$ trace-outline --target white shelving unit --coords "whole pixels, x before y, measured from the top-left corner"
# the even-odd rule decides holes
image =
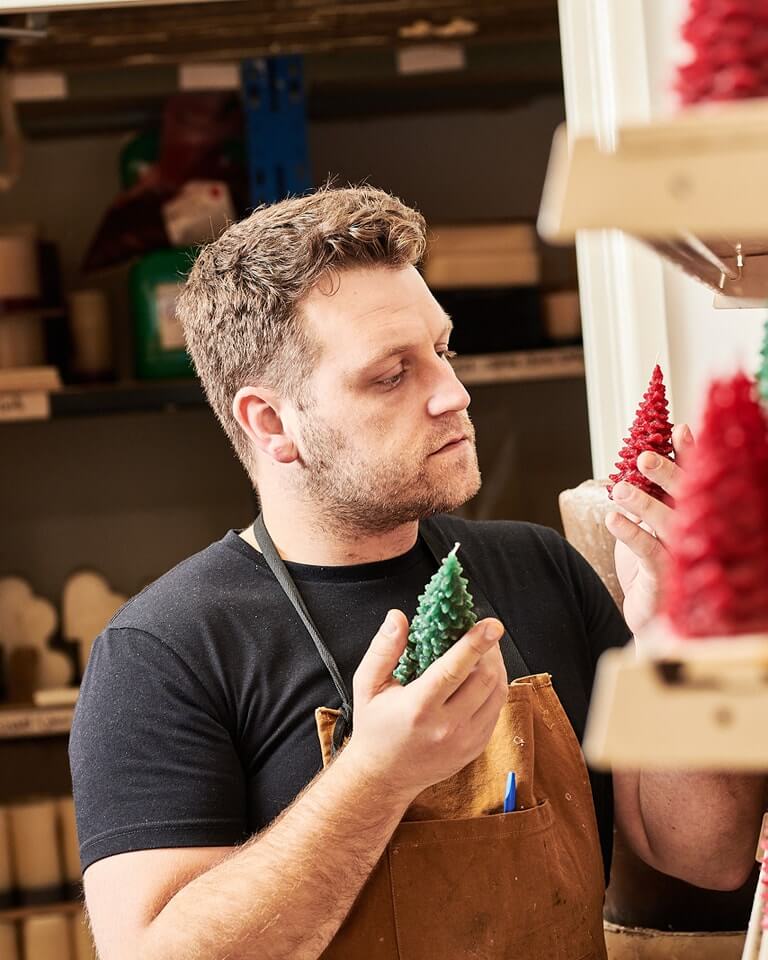
[[[768,158],[768,99],[720,104],[685,110],[672,119],[620,127],[610,150],[602,147],[597,137],[581,136],[569,141],[565,126],[555,136],[538,224],[541,235],[551,243],[573,243],[577,230],[619,230],[637,237],[718,294],[717,307],[765,306],[768,296],[768,198],[755,186],[762,182]]]

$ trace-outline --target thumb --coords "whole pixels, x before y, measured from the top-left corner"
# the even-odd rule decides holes
[[[356,702],[361,698],[367,701],[377,694],[383,687],[394,681],[392,674],[406,646],[409,626],[407,618],[401,610],[390,610],[363,657],[354,676],[355,696]]]

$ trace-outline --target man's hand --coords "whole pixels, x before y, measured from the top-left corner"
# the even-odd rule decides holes
[[[673,516],[673,507],[666,503],[662,503],[629,483],[623,481],[614,487],[613,497],[618,507],[631,516],[611,511],[606,517],[606,526],[616,538],[615,561],[617,576],[625,596],[623,613],[626,621],[635,636],[656,614],[660,588],[664,575],[668,555],[665,544]],[[637,462],[638,468],[643,475],[661,487],[672,500],[678,495],[687,459],[694,447],[693,437],[687,425],[679,423],[673,430],[672,441],[676,459],[675,463],[649,452],[642,453]]]
[[[464,767],[481,753],[490,738],[507,695],[507,674],[499,646],[504,627],[498,620],[491,618],[480,621],[425,670],[423,674],[404,687],[392,678],[392,673],[407,643],[408,620],[400,610],[392,610],[364,656],[353,678],[354,702],[353,735],[344,751],[354,758],[361,771],[393,793],[411,800],[425,788],[446,778]]]

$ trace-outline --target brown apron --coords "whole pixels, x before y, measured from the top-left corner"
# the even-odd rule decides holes
[[[490,741],[481,755],[457,773],[421,792],[409,807],[333,940],[322,954],[322,960],[606,960],[602,915],[604,892],[603,865],[590,784],[578,740],[546,673],[513,680]],[[336,667],[259,517],[253,531],[271,568],[304,621],[341,695],[342,709],[319,707],[315,714],[324,767],[348,741],[352,707]],[[506,774],[511,770],[516,773],[517,801],[514,812],[502,813]],[[475,577],[471,581],[478,618],[495,615]],[[439,565],[443,534],[422,523],[421,531]],[[506,663],[525,663],[506,632],[501,644]]]
[[[602,915],[604,874],[590,784],[576,736],[552,686],[549,674],[521,678],[511,683],[496,728],[483,754],[459,772],[425,790],[413,801],[322,960],[580,960],[606,960]],[[315,712],[325,766],[331,761],[331,735],[339,711],[323,707]],[[506,771],[516,771],[517,805],[515,812],[502,813]]]

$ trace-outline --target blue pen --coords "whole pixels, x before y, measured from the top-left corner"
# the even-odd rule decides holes
[[[506,789],[505,794],[503,811],[505,813],[514,811],[516,807],[516,777],[514,772],[510,771],[507,775]]]

